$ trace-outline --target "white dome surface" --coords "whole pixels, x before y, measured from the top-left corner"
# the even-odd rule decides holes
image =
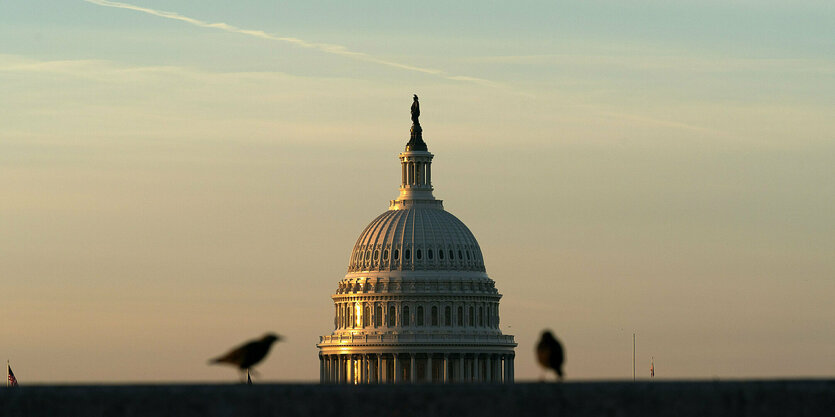
[[[411,208],[386,211],[371,222],[360,235],[354,246],[349,263],[348,272],[370,271],[421,270],[485,271],[481,250],[472,232],[455,216],[441,208],[416,206]]]

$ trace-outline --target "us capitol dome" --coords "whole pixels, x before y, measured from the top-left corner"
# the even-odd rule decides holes
[[[420,110],[416,95],[412,107],[412,125],[410,138],[399,158],[401,166],[400,196],[390,202],[389,209],[374,219],[361,233],[352,250],[347,273],[332,296],[334,303],[334,332],[319,339],[320,381],[324,383],[416,383],[514,382],[514,336],[502,334],[499,325],[499,301],[502,296],[486,273],[482,252],[474,236],[464,223],[443,208],[442,202],[433,196],[431,164],[433,157],[422,138],[422,129],[418,121]]]

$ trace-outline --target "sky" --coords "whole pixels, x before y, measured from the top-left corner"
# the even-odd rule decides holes
[[[435,196],[473,231],[482,249],[488,273],[503,296],[500,306],[502,331],[517,337],[516,380],[541,379],[532,351],[542,329],[552,329],[565,345],[567,380],[632,379],[632,333],[639,377],[648,378],[651,359],[659,379],[714,379],[832,377],[835,372],[835,72],[835,5],[830,1],[456,1],[388,2],[138,0],[122,3],[100,0],[0,1],[0,354],[10,362],[20,383],[229,382],[238,378],[232,369],[207,366],[207,359],[271,330],[286,336],[259,370],[263,381],[318,381],[317,338],[333,331],[332,295],[346,271],[351,249],[362,229],[396,198],[401,172],[397,158],[409,137],[411,94],[420,95],[423,136],[433,154]]]

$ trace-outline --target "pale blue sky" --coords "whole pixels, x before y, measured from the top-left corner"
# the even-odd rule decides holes
[[[136,0],[131,7],[175,13],[194,22],[221,23],[264,35],[209,28],[130,9],[66,1],[0,1],[0,278],[5,302],[0,305],[0,354],[10,359],[20,382],[232,380],[231,370],[205,367],[205,359],[242,340],[272,329],[289,337],[261,370],[267,380],[315,380],[318,376],[315,342],[333,326],[331,294],[343,275],[354,239],[396,194],[400,174],[396,156],[408,139],[411,94],[420,94],[425,139],[434,155],[435,195],[473,231],[483,250],[488,271],[502,294],[503,331],[518,336],[517,380],[539,377],[530,352],[541,328],[551,327],[568,347],[568,379],[631,378],[631,332],[638,332],[639,372],[646,373],[652,355],[661,378],[715,378],[832,376],[835,281],[835,5],[828,1],[658,2],[388,2],[162,1]],[[295,38],[307,45],[264,37]]]

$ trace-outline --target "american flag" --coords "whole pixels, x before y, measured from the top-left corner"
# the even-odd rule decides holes
[[[13,387],[19,386],[18,385],[18,383],[14,374],[12,370],[11,369],[10,365],[7,365],[8,382],[8,386]]]
[[[650,369],[651,375],[651,377],[654,377],[654,357],[651,363],[651,367]]]

